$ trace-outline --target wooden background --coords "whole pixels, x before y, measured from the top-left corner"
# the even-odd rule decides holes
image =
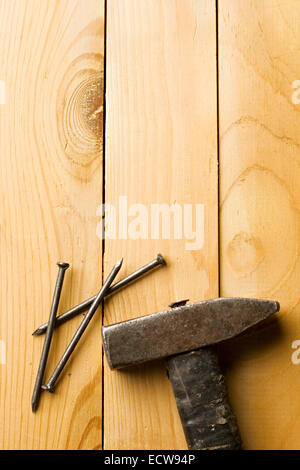
[[[300,276],[299,242],[300,162],[299,158],[300,92],[300,2],[296,0],[0,0],[0,268],[1,272],[0,359],[0,449],[186,449],[186,445],[171,391],[162,362],[113,373],[102,358],[100,326],[164,309],[170,302],[184,298],[195,301],[218,296],[246,296],[277,299],[282,310],[270,327],[219,348],[233,406],[246,449],[300,449],[299,398],[300,372],[295,341],[300,340],[299,300]],[[161,251],[169,264],[106,301],[102,311],[97,314],[68,365],[53,395],[43,393],[38,411],[32,414],[30,403],[44,337],[32,337],[31,332],[48,318],[59,260],[69,262],[60,305],[60,313],[95,293],[114,263],[123,255],[122,277],[154,258]],[[186,239],[99,239],[102,202],[117,207],[121,196],[126,197],[128,205],[141,204],[150,210],[151,204],[205,204],[204,245],[200,250],[186,250]],[[79,316],[55,331],[46,373],[48,377],[81,320]]]

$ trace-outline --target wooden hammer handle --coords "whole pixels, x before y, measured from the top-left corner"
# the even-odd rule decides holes
[[[189,450],[241,450],[241,441],[236,420],[228,400],[225,380],[220,369],[217,355],[213,348],[208,347],[192,352],[172,357],[167,360],[167,369],[172,386]]]

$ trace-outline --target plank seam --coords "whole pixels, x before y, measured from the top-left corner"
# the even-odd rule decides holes
[[[104,64],[103,87],[103,129],[102,152],[102,203],[105,208],[105,200],[106,202],[105,193],[106,185],[105,174],[106,168],[105,164],[106,152],[106,89],[106,82],[107,74],[106,76],[107,56],[107,0],[105,0],[104,3]],[[101,429],[101,448],[104,449],[104,351],[102,347],[102,401],[101,406],[102,412]],[[103,226],[102,239],[102,286],[104,282],[104,267],[105,245],[105,232]],[[104,323],[104,302],[102,302],[102,326]]]
[[[217,241],[218,245],[217,253],[218,259],[218,295],[220,296],[221,289],[221,285],[220,252],[220,242],[221,238],[220,234],[221,230],[220,225],[221,224],[220,219],[221,196],[220,179],[220,114],[219,77],[219,16],[219,0],[216,0],[215,7],[216,5],[216,109],[217,117],[216,115],[217,131],[217,185],[218,217],[218,237]]]

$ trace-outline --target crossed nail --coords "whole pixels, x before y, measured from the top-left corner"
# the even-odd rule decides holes
[[[32,411],[37,411],[41,393],[44,390],[53,393],[57,381],[67,362],[99,306],[104,298],[118,291],[132,282],[159,266],[166,265],[166,262],[161,254],[158,254],[156,259],[145,265],[113,285],[111,285],[121,268],[124,259],[119,260],[115,265],[108,276],[98,294],[88,299],[57,317],[57,313],[66,269],[69,267],[69,263],[60,262],[56,263],[59,267],[58,275],[48,322],[43,324],[33,332],[33,335],[40,335],[45,333],[45,338],[38,370],[32,397]],[[47,383],[43,385],[43,380],[54,329],[75,316],[88,309],[88,311],[58,363]]]

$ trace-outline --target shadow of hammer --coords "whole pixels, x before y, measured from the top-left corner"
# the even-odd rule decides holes
[[[217,354],[212,345],[231,339],[266,319],[280,309],[279,303],[275,301],[243,298],[219,298],[192,304],[185,305],[186,301],[171,304],[172,309],[108,326],[102,328],[103,345],[110,368],[117,369],[167,357],[167,368],[189,450],[240,450],[242,445],[236,419],[229,403],[225,381],[219,366]]]

